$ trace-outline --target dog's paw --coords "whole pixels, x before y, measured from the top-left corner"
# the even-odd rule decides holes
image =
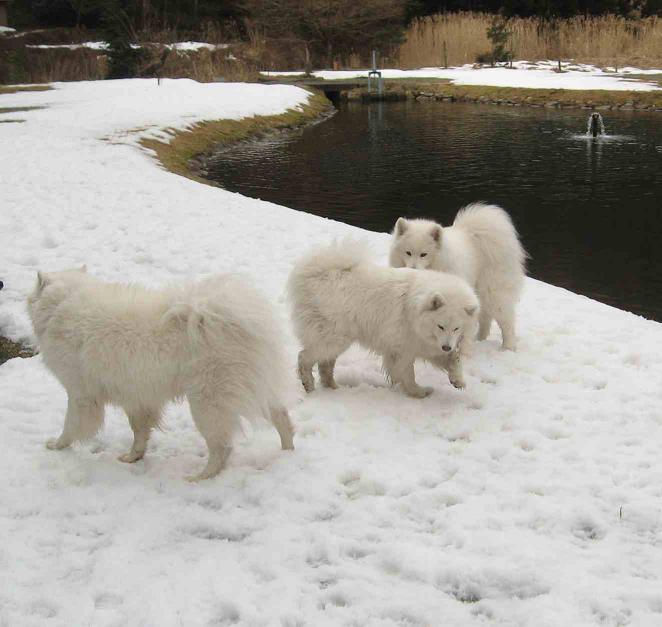
[[[429,396],[433,392],[433,388],[428,386],[422,387],[418,386],[415,388],[407,390],[407,394],[412,397],[417,398],[425,398]]]
[[[120,462],[127,463],[133,463],[138,461],[142,459],[144,455],[144,452],[137,452],[132,450],[117,457]]]
[[[456,388],[462,390],[466,388],[466,382],[462,379],[449,379],[450,383]]]
[[[195,475],[191,475],[185,476],[185,481],[189,483],[197,483],[211,478],[216,475],[207,473],[203,471],[203,472]]]
[[[47,441],[45,445],[47,449],[52,450],[60,450],[68,447],[70,443],[66,442],[62,442],[60,438],[52,438]]]

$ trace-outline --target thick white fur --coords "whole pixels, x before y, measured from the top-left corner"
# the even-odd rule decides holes
[[[221,471],[230,452],[233,434],[238,427],[240,415],[250,417],[261,415],[271,420],[279,433],[283,450],[293,448],[293,427],[282,403],[284,363],[278,332],[269,303],[238,277],[221,274],[181,288],[155,291],[136,286],[104,283],[86,274],[84,269],[40,274],[34,291],[27,303],[45,364],[63,385],[69,397],[62,435],[46,444],[51,449],[67,448],[72,442],[92,437],[103,425],[105,404],[116,404],[125,410],[134,433],[133,447],[118,459],[131,463],[143,457],[152,428],[158,425],[165,403],[179,397],[187,397],[195,424],[207,443],[209,455],[205,469],[191,480],[211,478]]]
[[[462,277],[474,287],[480,301],[480,312],[478,339],[483,340],[489,335],[492,319],[496,320],[502,331],[503,348],[512,350],[516,349],[515,310],[524,283],[526,254],[521,244],[516,230],[508,214],[498,206],[476,203],[459,210],[452,226],[444,227],[432,221],[419,219],[411,220],[399,218],[394,229],[389,261],[392,267],[428,268],[434,270],[448,272]]]
[[[334,369],[336,358],[355,342],[383,357],[383,369],[393,383],[400,383],[408,395],[424,398],[433,390],[418,386],[415,380],[414,361],[421,358],[448,372],[450,382],[458,388],[464,387],[461,358],[475,332],[478,301],[470,286],[461,278],[448,274],[420,270],[387,268],[371,263],[363,245],[350,241],[345,241],[311,253],[296,264],[290,276],[288,286],[295,329],[303,347],[299,355],[298,373],[307,392],[314,390],[313,366],[318,363],[322,386],[335,388]]]

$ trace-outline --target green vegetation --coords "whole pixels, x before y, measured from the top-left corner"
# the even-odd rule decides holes
[[[512,51],[507,48],[508,42],[512,34],[508,28],[508,24],[506,20],[500,16],[495,16],[492,22],[486,31],[486,35],[492,46],[489,56],[489,63],[493,66],[499,62],[506,62],[512,60]]]
[[[291,129],[313,122],[333,109],[330,103],[321,93],[314,93],[300,110],[291,109],[281,115],[265,116],[256,116],[239,120],[218,120],[201,122],[191,129],[184,131],[172,131],[174,136],[168,144],[152,139],[143,139],[141,144],[155,152],[158,159],[167,170],[203,183],[211,183],[196,174],[191,167],[191,159],[207,154],[216,146],[249,139],[281,129]]]
[[[43,109],[45,107],[33,106],[27,106],[23,107],[0,107],[0,114],[12,113],[17,112],[21,112],[33,110]]]
[[[19,92],[34,91],[44,91],[52,89],[52,87],[47,85],[0,85],[0,95],[5,94],[11,94]],[[26,110],[30,108],[30,107],[23,109]]]
[[[465,99],[476,100],[485,99],[493,101],[510,101],[515,103],[544,106],[555,102],[557,106],[571,106],[618,107],[630,105],[634,108],[654,107],[662,109],[662,92],[587,90],[541,89],[477,86],[447,85],[437,88],[437,93],[441,96],[453,97],[458,100]]]
[[[431,99],[521,106],[571,108],[581,107],[607,109],[650,109],[662,111],[662,92],[586,90],[542,89],[484,86],[474,85],[457,85],[440,80],[416,79],[404,80],[393,79],[385,81],[384,99],[427,98]],[[366,87],[360,87],[348,92],[347,97],[351,100],[370,100],[375,98],[368,95]]]
[[[0,335],[0,364],[2,364],[8,360],[16,357],[25,358],[34,356],[35,353],[32,349],[21,344],[10,340]]]

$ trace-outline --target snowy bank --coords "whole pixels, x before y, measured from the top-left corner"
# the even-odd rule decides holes
[[[411,70],[385,69],[380,70],[384,79],[431,79],[448,79],[458,85],[476,85],[500,87],[543,89],[593,90],[628,91],[656,91],[661,88],[655,84],[627,78],[627,74],[662,74],[662,70],[639,70],[629,67],[622,70],[623,76],[586,64],[565,64],[563,73],[556,72],[556,63],[551,61],[535,63],[521,61],[513,64],[513,68],[501,67],[491,68],[487,67],[475,68],[471,65],[445,69],[436,67]],[[312,73],[315,77],[329,80],[350,79],[360,77],[367,77],[368,69],[362,70],[340,71],[323,70]],[[301,76],[301,72],[262,72],[267,76]]]
[[[0,431],[0,624],[12,625],[421,625],[574,625],[659,625],[662,614],[662,433],[662,368],[659,355],[662,326],[538,281],[528,280],[520,310],[520,351],[500,353],[496,330],[467,363],[468,390],[453,390],[442,375],[425,366],[418,367],[420,383],[436,388],[432,397],[419,402],[386,387],[377,359],[356,349],[338,360],[339,391],[300,396],[291,413],[299,426],[293,454],[281,453],[273,430],[248,429],[223,475],[202,485],[188,486],[180,478],[198,467],[205,448],[184,405],[171,406],[163,432],[155,433],[144,462],[125,466],[114,459],[132,440],[125,416],[109,411],[106,431],[93,442],[59,454],[44,449],[44,441],[59,431],[67,399],[61,387],[46,373],[39,359],[13,360],[0,367],[3,398]],[[164,128],[185,129],[202,120],[276,114],[306,103],[307,93],[293,86],[224,84],[145,80],[55,85],[53,91],[0,95],[1,107],[41,106],[19,114],[24,123],[0,124],[0,274],[7,287],[0,293],[0,333],[19,337],[30,332],[22,303],[37,271],[86,264],[101,278],[155,284],[227,270],[246,272],[274,300],[286,326],[283,287],[294,258],[313,245],[350,233],[365,238],[384,261],[389,238],[191,181],[165,171],[138,145],[141,137],[171,138]],[[287,325],[284,337],[293,367],[297,347]]]
[[[202,49],[213,51],[213,50],[229,48],[230,44],[212,44],[204,42],[185,41],[171,44],[159,44],[161,43],[145,44],[148,46],[155,46],[162,47],[180,52],[198,51]],[[38,49],[62,49],[75,50],[84,48],[104,51],[109,48],[109,44],[104,41],[92,41],[88,42],[83,42],[79,44],[38,44],[26,45],[27,48]],[[141,45],[132,45],[133,48],[138,49],[142,47]]]

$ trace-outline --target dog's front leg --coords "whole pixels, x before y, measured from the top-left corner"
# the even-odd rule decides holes
[[[466,385],[463,374],[462,353],[459,347],[454,351],[452,352],[448,359],[448,374],[450,383],[458,389],[464,389]]]
[[[401,383],[403,388],[408,395],[417,398],[424,398],[432,394],[433,388],[420,386],[416,383],[414,365],[414,360],[400,357],[393,367],[397,375],[397,380]]]
[[[449,353],[438,356],[433,359],[432,362],[436,367],[447,372],[450,383],[458,389],[464,389],[466,385],[463,375],[462,357],[462,353],[459,348]]]

